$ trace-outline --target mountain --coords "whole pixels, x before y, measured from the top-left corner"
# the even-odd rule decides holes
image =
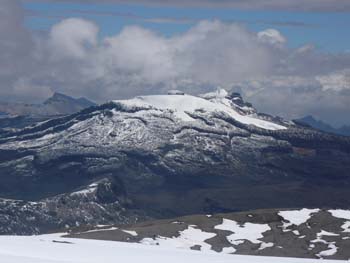
[[[76,99],[60,93],[55,92],[53,96],[48,99],[41,104],[9,103],[11,102],[0,102],[0,111],[3,115],[14,116],[32,116],[38,117],[59,115],[63,115],[72,114],[81,110],[88,107],[96,105],[96,104],[84,98],[80,98]]]
[[[76,99],[60,93],[54,93],[53,96],[48,99],[41,104],[30,104],[16,103],[0,102],[0,135],[8,130],[15,130],[22,129],[28,126],[41,122],[63,115],[67,115],[75,113],[83,109],[96,105],[96,104],[84,98]]]
[[[259,113],[235,93],[229,94],[223,90],[198,97],[187,95],[164,95],[142,96],[127,100],[117,100],[98,106],[91,107],[74,114],[40,123],[35,126],[5,133],[0,138],[0,190],[1,202],[0,233],[39,233],[82,225],[88,225],[136,222],[151,218],[159,219],[194,214],[208,214],[266,208],[325,207],[341,207],[346,208],[350,206],[350,138],[325,133],[275,117]]]
[[[46,100],[43,104],[43,106],[47,110],[45,111],[50,113],[50,115],[62,115],[71,114],[92,106],[95,106],[96,104],[90,101],[85,98],[80,98],[76,99],[60,93],[55,92],[52,97]]]
[[[335,128],[332,126],[320,120],[316,120],[314,117],[309,115],[303,118],[295,120],[298,123],[302,124],[307,125],[315,129],[326,132],[340,135],[349,136],[350,136],[350,126],[344,126],[340,128]]]

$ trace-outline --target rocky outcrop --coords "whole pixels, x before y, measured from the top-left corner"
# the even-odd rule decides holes
[[[73,227],[86,226],[94,226],[100,224],[110,224],[116,222],[127,224],[134,223],[140,220],[147,219],[142,215],[140,215],[133,211],[128,209],[132,203],[126,196],[125,190],[121,182],[117,182],[112,178],[104,178],[84,188],[71,193],[67,193],[44,199],[35,202],[31,201],[0,199],[0,234],[6,234],[29,235],[44,233],[55,231],[65,231]]]

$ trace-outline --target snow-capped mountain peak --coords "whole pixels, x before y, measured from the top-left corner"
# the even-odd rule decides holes
[[[186,122],[195,122],[196,120],[190,115],[197,112],[201,112],[209,115],[213,113],[221,113],[226,114],[237,121],[247,125],[253,125],[257,127],[269,130],[277,130],[286,129],[286,127],[267,120],[262,120],[252,115],[245,115],[236,110],[236,108],[232,101],[229,99],[228,94],[224,89],[221,89],[216,92],[205,94],[200,97],[185,94],[183,95],[159,95],[141,96],[128,100],[116,100],[113,102],[132,108],[134,107],[164,111],[169,111],[173,113],[178,120]]]

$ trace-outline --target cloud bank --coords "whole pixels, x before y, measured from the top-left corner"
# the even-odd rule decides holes
[[[293,118],[311,114],[336,124],[350,122],[348,118],[350,95],[350,53],[330,54],[320,52],[311,45],[306,45],[296,49],[291,49],[286,46],[288,39],[280,32],[272,28],[257,33],[249,30],[241,25],[216,21],[201,21],[183,34],[167,37],[150,30],[137,26],[127,26],[119,34],[101,39],[99,35],[99,27],[91,21],[77,18],[66,19],[53,26],[48,34],[36,35],[27,31],[22,24],[23,15],[20,6],[12,0],[5,0],[0,9],[0,56],[0,98],[14,98],[30,101],[44,99],[55,90],[77,96],[86,96],[100,102],[116,98],[123,98],[143,94],[163,93],[170,89],[180,89],[193,94],[209,91],[219,86],[241,92],[245,98],[254,103],[260,110],[289,118]]]

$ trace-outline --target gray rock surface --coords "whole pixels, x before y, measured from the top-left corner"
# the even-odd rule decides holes
[[[342,228],[346,223],[350,224],[350,219],[339,218],[335,217],[327,210],[320,210],[312,213],[308,216],[303,216],[303,210],[290,210],[296,213],[291,218],[298,219],[305,219],[299,224],[291,224],[288,219],[283,217],[280,210],[269,209],[271,210],[258,210],[254,211],[224,214],[189,216],[165,220],[151,221],[134,225],[122,226],[117,225],[111,230],[111,225],[91,231],[84,230],[77,228],[68,237],[128,242],[132,242],[164,246],[185,247],[186,242],[191,249],[202,250],[202,246],[195,235],[181,238],[181,233],[190,227],[209,233],[214,233],[215,237],[203,241],[211,246],[211,250],[222,253],[223,248],[232,248],[235,254],[292,257],[338,259],[346,260],[350,259],[350,230],[346,231]],[[231,231],[216,229],[218,225],[222,224],[223,220],[231,220],[237,223],[241,231],[236,233],[233,244],[229,241],[235,230]],[[259,232],[258,226],[266,226],[269,230]],[[255,242],[252,237],[257,234],[262,236]],[[131,235],[124,230],[137,232]],[[176,241],[165,243],[165,239]],[[144,240],[152,240],[155,242],[148,242]],[[232,253],[231,249],[226,253]],[[346,212],[350,215],[350,211]]]

